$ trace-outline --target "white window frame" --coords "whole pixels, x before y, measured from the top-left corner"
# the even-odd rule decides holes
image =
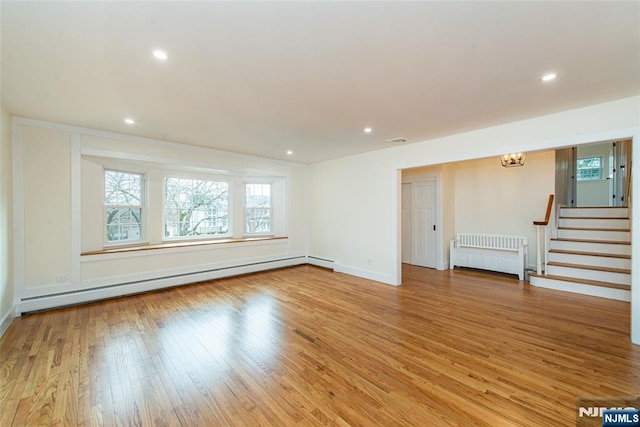
[[[603,180],[604,160],[603,156],[595,155],[593,156],[587,156],[579,158],[578,157],[578,161],[583,160],[589,159],[593,159],[597,158],[600,159],[600,168],[583,168],[579,169],[576,162],[576,180],[579,181],[585,182]],[[579,178],[579,170],[599,170],[599,178]]]
[[[233,185],[231,181],[217,176],[194,174],[165,173],[162,179],[162,191],[161,195],[162,201],[162,213],[161,234],[163,242],[177,242],[186,241],[213,240],[228,239],[232,237],[233,227],[233,206],[232,202],[233,198]],[[165,236],[166,223],[167,219],[167,214],[166,185],[167,179],[179,179],[218,182],[227,183],[227,232],[220,234],[209,234],[193,236]]]
[[[103,203],[103,234],[104,246],[112,248],[117,247],[136,246],[147,242],[146,233],[147,226],[146,209],[146,186],[147,178],[145,173],[119,169],[109,168],[104,167],[103,170],[103,183],[102,187],[103,195],[102,199]],[[106,173],[113,172],[140,176],[140,205],[109,205],[105,203],[106,193]],[[107,240],[108,231],[107,216],[108,209],[139,209],[141,210],[140,221],[140,238],[135,240],[125,240],[111,241]]]
[[[248,180],[243,183],[242,193],[243,201],[243,230],[244,236],[250,237],[267,236],[274,236],[274,211],[273,207],[274,203],[273,196],[273,183],[269,181],[252,180]],[[247,229],[248,221],[248,209],[250,209],[247,204],[247,185],[269,185],[270,189],[269,196],[269,232],[251,232]]]

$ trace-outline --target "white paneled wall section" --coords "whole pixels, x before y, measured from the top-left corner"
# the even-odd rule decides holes
[[[14,176],[15,187],[14,209],[16,234],[14,239],[15,301],[16,311],[21,312],[104,298],[270,268],[306,263],[305,192],[306,166],[290,162],[263,159],[178,144],[18,118],[13,118]],[[84,252],[101,250],[104,244],[103,195],[103,171],[105,167],[140,171],[148,177],[148,214],[145,219],[147,244],[162,244],[162,183],[165,176],[178,174],[193,176],[216,177],[230,182],[235,188],[232,204],[234,239],[243,237],[243,182],[256,181],[273,183],[274,236],[282,239],[213,244],[193,247],[165,248],[122,253],[80,255]]]

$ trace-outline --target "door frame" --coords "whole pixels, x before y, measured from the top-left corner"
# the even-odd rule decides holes
[[[608,201],[602,206],[629,207],[630,189],[626,187],[627,179],[632,179],[633,137],[629,138],[619,138],[588,142],[583,144],[555,149],[556,156],[555,167],[555,191],[557,204],[572,207],[578,206],[578,185],[577,174],[578,148],[594,145],[601,145],[608,144],[612,154],[610,154],[613,163],[609,165],[609,169],[613,169],[614,173],[613,179],[609,184]],[[624,159],[622,168],[619,164],[621,159]],[[603,170],[603,174],[609,174],[609,170]],[[619,170],[624,168],[624,174]]]
[[[443,233],[442,218],[443,214],[442,191],[442,180],[440,172],[435,172],[417,175],[406,176],[400,169],[401,175],[399,197],[400,195],[400,211],[402,207],[402,192],[401,190],[402,184],[410,184],[418,182],[434,181],[436,194],[435,201],[436,205],[435,210],[436,240],[435,251],[436,249],[436,270],[446,270],[449,265],[445,265],[443,253]],[[402,248],[402,224],[400,220],[398,237],[400,238],[400,252]]]

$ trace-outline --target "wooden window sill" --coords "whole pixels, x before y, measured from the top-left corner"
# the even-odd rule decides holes
[[[207,246],[225,244],[249,242],[254,242],[289,239],[287,237],[271,237],[259,237],[232,239],[209,240],[193,241],[187,241],[138,246],[111,248],[95,251],[90,251],[81,253],[81,256],[85,256],[107,254],[113,254],[154,250],[171,249],[185,247]]]

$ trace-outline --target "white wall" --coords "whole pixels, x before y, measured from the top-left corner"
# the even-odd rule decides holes
[[[334,268],[339,271],[388,283],[397,283],[393,275],[394,269],[400,262],[400,248],[395,246],[400,214],[398,209],[400,198],[400,173],[388,164],[388,160],[378,152],[357,156],[353,156],[311,165],[309,184],[310,211],[309,216],[309,256],[332,260],[335,264]]]
[[[18,216],[16,220],[15,300],[19,312],[108,297],[282,266],[305,263],[307,246],[305,191],[307,166],[294,163],[257,158],[195,147],[19,118],[13,118],[17,167],[15,177],[21,183],[15,187]],[[222,175],[238,182],[251,178],[273,180],[279,193],[275,198],[274,215],[286,220],[274,221],[281,239],[258,242],[229,243],[194,247],[148,250],[123,254],[80,255],[84,251],[100,250],[103,246],[102,165],[94,159],[110,164],[119,164],[149,173],[149,191],[160,192],[155,206],[149,206],[148,226],[158,225],[158,230],[150,230],[149,243],[161,243],[161,187],[163,171],[174,170]]]
[[[43,286],[51,286],[55,284],[57,275],[71,276],[71,177],[70,167],[71,159],[70,153],[71,135],[66,132],[40,128],[24,127],[22,132],[25,143],[23,147],[24,158],[22,180],[24,199],[23,213],[24,217],[25,271],[25,283],[28,287]]]
[[[3,107],[0,111],[0,337],[4,333],[10,322],[13,317],[14,308],[13,294],[14,296],[12,270],[13,249],[12,240],[12,186],[11,165],[12,161],[11,150],[11,128],[9,115]]]
[[[497,157],[457,163],[455,171],[455,232],[483,233],[520,235],[529,237],[529,266],[536,266],[536,228],[531,222],[544,220],[548,198],[554,192],[555,182],[555,155],[553,151],[528,153],[524,167],[503,168]]]

